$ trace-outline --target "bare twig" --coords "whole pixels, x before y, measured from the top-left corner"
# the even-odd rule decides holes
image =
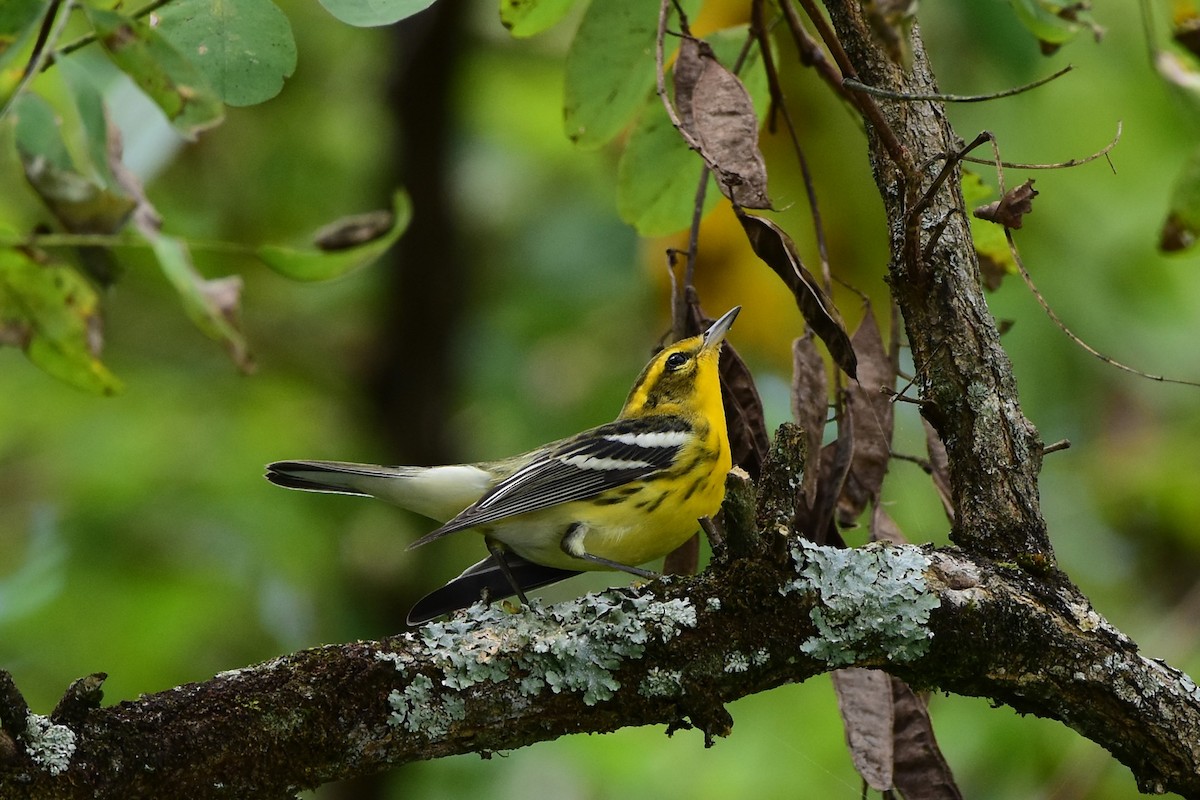
[[[904,176],[910,176],[912,171],[911,156],[899,141],[871,96],[852,96],[852,99],[873,127],[892,160]],[[858,78],[858,74],[849,57],[843,48],[833,28],[821,13],[814,0],[797,0],[817,30],[819,35],[841,71],[842,78]]]
[[[1104,362],[1120,370],[1154,381],[1195,387],[1200,388],[1200,382],[1169,378],[1144,372],[1117,361],[1093,348],[1068,328],[1049,304],[1034,283],[1021,258],[1013,240],[1011,230],[1006,228],[1005,233],[1011,254],[1025,283],[1048,316],[1063,333],[1082,349]]]
[[[1067,66],[1050,75],[1027,84],[993,93],[980,95],[965,95],[934,93],[926,94],[913,94],[894,91],[865,84],[854,78],[845,78],[842,83],[846,88],[882,98],[904,101],[928,101],[966,103],[983,102],[1013,96],[1037,88],[1058,78],[1073,70],[1073,64]]]
[[[94,31],[83,35],[51,53],[43,69],[48,67],[57,59],[70,54],[96,41],[97,37]],[[130,14],[131,18],[140,18],[148,15],[154,11],[170,2],[170,0],[153,0]]]
[[[981,159],[964,155],[959,160],[981,164],[997,164],[1006,168],[1032,170],[1062,169],[1074,167],[1091,162],[1102,157],[1107,158],[1109,153],[1116,145],[1122,136],[1123,126],[1122,122],[1118,121],[1116,134],[1112,140],[1102,149],[1088,156],[1057,163],[1043,164],[1033,164]],[[1109,164],[1115,174],[1115,167],[1109,159]]]
[[[796,128],[787,105],[775,66],[763,13],[763,0],[753,0],[752,11],[751,35],[757,40],[767,79],[772,105],[781,114],[800,168],[811,213],[819,259],[821,263],[822,281],[826,292],[832,294],[832,275],[828,254],[828,247],[819,207],[814,180],[809,164],[799,140]]]

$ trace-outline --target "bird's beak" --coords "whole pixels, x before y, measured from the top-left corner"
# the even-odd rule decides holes
[[[703,334],[703,349],[709,349],[718,348],[723,341],[741,309],[741,306],[735,306],[709,327]]]

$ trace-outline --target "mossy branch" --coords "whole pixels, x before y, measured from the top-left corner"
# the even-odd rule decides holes
[[[918,686],[989,698],[1023,712],[1059,719],[1108,749],[1134,772],[1142,789],[1200,796],[1200,693],[1187,677],[1138,653],[1136,647],[1068,587],[1049,588],[1022,570],[976,561],[957,551],[877,544],[856,550],[836,550],[793,540],[786,561],[738,559],[695,578],[671,578],[520,614],[476,605],[467,616],[388,639],[316,648],[105,708],[77,708],[62,720],[29,713],[15,689],[1,693],[0,795],[11,800],[105,796],[185,796],[193,798],[283,798],[301,789],[414,761],[467,752],[487,754],[579,732],[603,732],[646,723],[700,727],[708,740],[729,732],[725,702],[851,664],[884,668]]]

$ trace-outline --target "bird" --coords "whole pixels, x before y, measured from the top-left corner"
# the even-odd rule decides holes
[[[429,467],[393,466],[317,460],[286,460],[267,465],[266,479],[288,489],[375,497],[444,524],[409,545],[410,550],[467,529],[481,533],[489,555],[417,602],[407,616],[408,625],[418,625],[475,603],[515,596],[528,606],[525,592],[592,570],[616,570],[651,579],[658,575],[639,566],[670,553],[698,531],[700,519],[715,516],[724,500],[726,476],[732,465],[718,369],[720,349],[741,307],[735,306],[700,334],[669,345],[655,354],[637,378],[615,420],[504,460]]]

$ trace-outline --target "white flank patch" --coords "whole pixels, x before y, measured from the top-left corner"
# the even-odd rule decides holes
[[[681,446],[688,441],[690,433],[685,431],[663,431],[659,432],[628,433],[603,436],[606,440],[634,446],[650,448],[657,447],[672,447]]]
[[[599,458],[592,456],[575,455],[560,459],[562,463],[586,470],[610,470],[645,468],[653,466],[647,462],[608,458]]]

